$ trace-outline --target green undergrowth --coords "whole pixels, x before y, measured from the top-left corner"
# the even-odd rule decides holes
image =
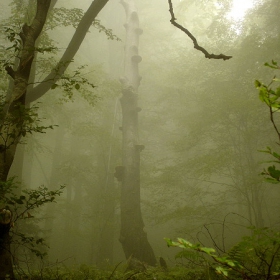
[[[209,270],[208,272],[203,269],[193,269],[187,268],[183,266],[175,266],[171,268],[165,269],[158,267],[149,267],[142,271],[133,270],[117,269],[113,266],[112,269],[102,270],[92,266],[81,265],[78,267],[72,268],[58,267],[50,269],[45,269],[38,271],[29,272],[28,274],[22,275],[22,274],[17,276],[17,280],[106,280],[114,280],[118,279],[127,280],[143,280],[148,279],[155,280],[160,279],[169,280],[173,279],[184,280],[197,280],[216,279],[220,278],[209,278]]]

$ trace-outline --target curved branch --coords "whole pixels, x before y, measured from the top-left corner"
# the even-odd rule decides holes
[[[62,56],[60,60],[57,65],[45,79],[40,84],[29,91],[27,97],[27,102],[32,102],[36,100],[45,94],[51,87],[58,80],[68,67],[83,41],[89,29],[96,17],[106,4],[110,0],[94,0],[86,12],[78,25],[76,30],[65,52]]]
[[[188,29],[185,28],[181,25],[176,22],[176,20],[173,9],[172,1],[170,0],[168,0],[169,6],[169,10],[171,17],[170,21],[172,25],[173,25],[182,31],[193,41],[194,47],[196,49],[204,53],[205,57],[209,59],[219,59],[228,60],[232,58],[232,56],[228,56],[223,54],[215,55],[217,54],[210,54],[207,50],[200,46],[197,42],[197,40]]]

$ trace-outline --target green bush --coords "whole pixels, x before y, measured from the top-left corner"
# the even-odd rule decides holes
[[[201,244],[193,244],[179,237],[176,242],[166,238],[167,245],[169,246],[182,248],[183,250],[176,255],[176,258],[184,258],[189,261],[195,261],[211,271],[215,271],[217,275],[220,275],[227,279],[267,280],[271,279],[279,279],[280,271],[280,233],[267,228],[259,229],[255,228],[251,228],[252,232],[252,236],[246,236],[228,252],[222,255],[218,254],[215,249],[201,246]]]

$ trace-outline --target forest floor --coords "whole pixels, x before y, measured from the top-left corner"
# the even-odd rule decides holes
[[[181,265],[170,268],[152,267],[140,270],[129,270],[124,267],[114,267],[110,269],[103,270],[98,268],[85,265],[81,265],[81,266],[74,268],[59,267],[50,269],[46,269],[39,271],[35,271],[27,273],[19,273],[16,278],[18,280],[106,280],[146,280],[157,280],[161,279],[165,280],[169,280],[173,279],[178,280],[195,280],[224,279],[211,270],[205,271],[205,269],[199,268],[188,268]]]

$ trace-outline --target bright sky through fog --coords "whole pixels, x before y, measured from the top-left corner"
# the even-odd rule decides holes
[[[253,0],[233,0],[233,6],[231,10],[228,15],[228,17],[236,21],[241,20],[242,20],[246,12],[249,8],[253,7]]]

